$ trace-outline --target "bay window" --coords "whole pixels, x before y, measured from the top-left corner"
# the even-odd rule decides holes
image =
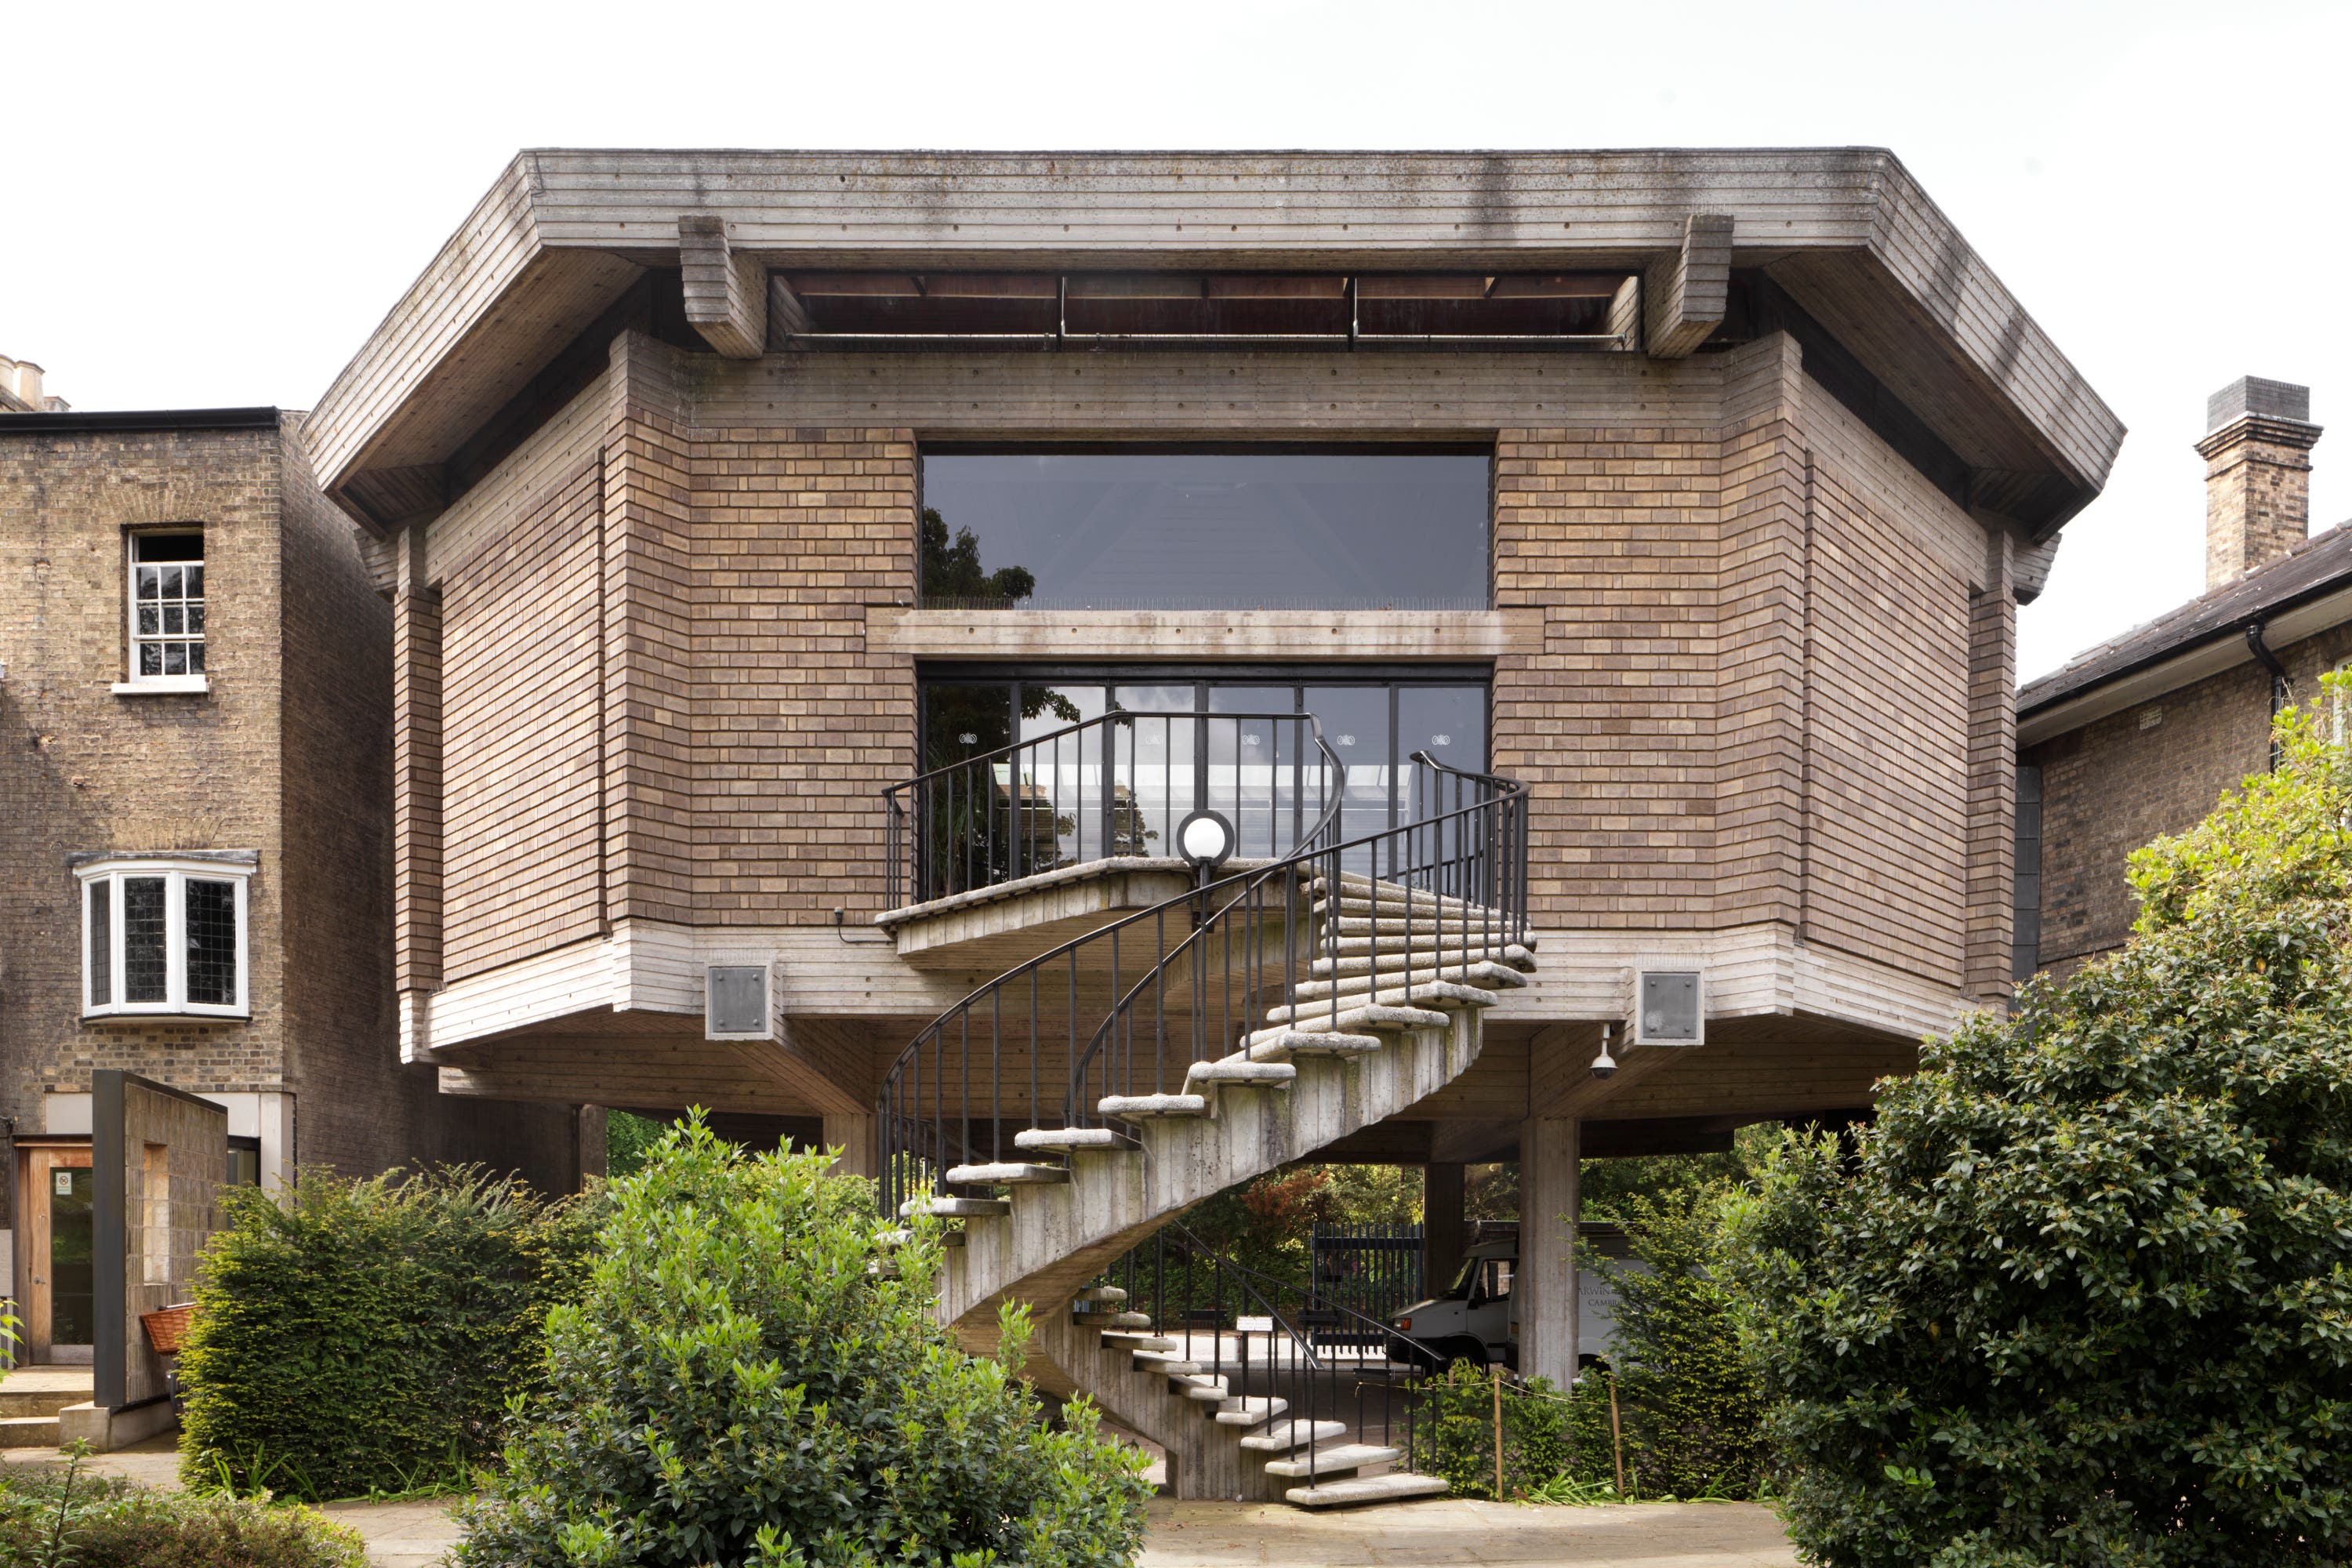
[[[242,1017],[248,1014],[247,889],[255,858],[247,852],[222,852],[180,857],[76,856],[83,921],[83,1016],[168,1014]]]

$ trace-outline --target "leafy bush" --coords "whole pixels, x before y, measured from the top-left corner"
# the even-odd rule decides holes
[[[1495,1443],[1496,1393],[1489,1370],[1465,1362],[1454,1364],[1444,1377],[1425,1382],[1413,1426],[1412,1468],[1447,1479],[1457,1497],[1496,1498]],[[1568,1419],[1569,1402],[1544,1378],[1505,1379],[1500,1392],[1504,1495],[1516,1496],[1540,1489],[1570,1470],[1571,1448]]]
[[[1087,1405],[1068,1405],[1064,1429],[1048,1429],[1038,1397],[1015,1375],[1026,1343],[1026,1319],[1008,1312],[1000,1356],[977,1360],[954,1348],[930,1317],[940,1247],[928,1230],[896,1252],[883,1249],[869,1183],[829,1174],[822,1153],[748,1154],[714,1137],[698,1118],[662,1135],[638,1175],[615,1183],[587,1293],[550,1314],[544,1389],[529,1403],[500,1475],[462,1515],[467,1533],[455,1558],[460,1568],[851,1563],[1126,1565],[1140,1546],[1141,1458],[1100,1436]]]
[[[1685,1189],[1660,1201],[1629,1193],[1619,1201],[1633,1260],[1647,1267],[1636,1269],[1601,1258],[1590,1260],[1609,1279],[1617,1295],[1612,1328],[1629,1489],[1647,1496],[1748,1498],[1757,1489],[1764,1457],[1762,1394],[1739,1342],[1734,1303],[1718,1265],[1722,1212],[1729,1189]]]
[[[642,1166],[646,1154],[668,1123],[617,1110],[606,1111],[606,1175],[614,1179],[635,1173]]]
[[[2013,1017],[1979,1016],[1924,1054],[1922,1072],[1886,1089],[1851,1175],[1825,1139],[1773,1160],[1738,1223],[1750,1333],[1777,1405],[1770,1430],[1794,1468],[1785,1502],[1800,1552],[1824,1564],[2106,1565],[2340,1563],[2352,1556],[2352,785],[2341,754],[2299,713],[2282,723],[2280,770],[2251,780],[2195,830],[2136,855],[2130,873],[2145,908],[2126,948],[2066,981],[2023,987]]]
[[[506,1397],[524,1387],[537,1363],[547,1308],[579,1289],[595,1216],[583,1202],[541,1200],[518,1183],[464,1168],[358,1180],[305,1172],[283,1205],[254,1187],[224,1190],[231,1226],[208,1246],[195,1294],[200,1308],[180,1367],[189,1392],[182,1443],[182,1472],[191,1485],[271,1489],[310,1500],[465,1482],[469,1467],[497,1452]]]
[[[78,1473],[78,1467],[0,1467],[0,1563],[28,1568],[366,1568],[366,1553],[359,1532],[299,1505],[273,1507],[225,1495],[156,1491]]]

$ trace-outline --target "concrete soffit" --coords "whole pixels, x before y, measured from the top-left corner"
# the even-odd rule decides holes
[[[1643,277],[1640,314],[1653,356],[1690,353],[1723,318],[1722,279],[1732,267],[1759,268],[1784,287],[1986,481],[1984,504],[2042,540],[2103,486],[2124,427],[1889,152],[1860,149],[1471,153],[981,153],[531,151],[519,155],[320,400],[304,433],[324,488],[375,531],[433,494],[433,472],[651,268],[681,268],[689,325],[721,356],[757,357],[772,331],[793,331],[795,300],[770,286],[781,268],[1412,270],[1626,268]]]

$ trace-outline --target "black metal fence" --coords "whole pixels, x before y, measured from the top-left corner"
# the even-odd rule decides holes
[[[1317,1225],[1310,1237],[1310,1273],[1318,1294],[1365,1318],[1385,1323],[1407,1307],[1423,1299],[1423,1227],[1420,1225]],[[1363,1345],[1370,1342],[1360,1329],[1335,1326],[1318,1331],[1318,1343]]]

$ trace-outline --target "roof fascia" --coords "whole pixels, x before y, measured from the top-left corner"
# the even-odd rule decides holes
[[[2071,491],[2053,515],[2062,521],[2103,486],[2124,428],[1890,152],[1852,149],[1532,153],[1014,153],[531,151],[520,153],[320,401],[306,437],[331,494],[361,468],[429,461],[387,439],[436,382],[535,373],[525,353],[551,353],[611,303],[644,267],[677,265],[677,219],[683,212],[720,217],[731,248],[770,266],[1025,267],[1059,270],[1143,266],[1399,268],[1421,263],[1547,268],[1638,267],[1680,247],[1692,213],[1730,213],[1737,265],[1836,253],[1864,258],[1962,370],[1975,395],[1999,405],[1997,422],[2023,431]],[[534,278],[554,281],[555,309],[530,299]]]

